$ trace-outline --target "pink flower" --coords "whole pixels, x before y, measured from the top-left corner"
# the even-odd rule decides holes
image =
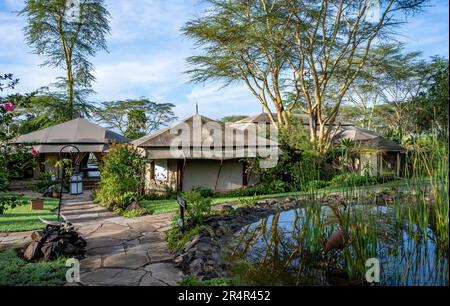
[[[10,102],[7,102],[3,104],[3,108],[8,112],[11,112],[15,110],[16,106],[14,103]]]
[[[39,155],[39,151],[34,148],[32,148],[31,155],[35,157]]]

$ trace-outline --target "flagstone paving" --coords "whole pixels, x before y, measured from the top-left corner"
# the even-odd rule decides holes
[[[164,235],[170,226],[171,214],[152,215],[135,218],[125,218],[89,201],[78,201],[74,199],[65,201],[61,212],[64,217],[73,224],[80,233],[87,240],[86,257],[80,261],[80,279],[82,285],[129,285],[154,286],[177,285],[183,273],[174,266],[173,257],[168,250]]]

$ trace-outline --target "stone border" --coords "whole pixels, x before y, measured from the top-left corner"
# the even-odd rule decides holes
[[[185,275],[195,276],[202,280],[227,276],[228,263],[221,260],[222,252],[222,245],[235,233],[247,225],[254,223],[261,219],[275,214],[280,211],[286,211],[300,206],[302,199],[295,197],[289,197],[282,199],[266,199],[257,201],[255,206],[234,208],[237,204],[231,205],[223,205],[222,210],[226,213],[210,216],[203,222],[212,230],[204,230],[195,236],[186,244],[184,248],[175,252],[175,262],[177,267],[183,271]]]
[[[222,247],[233,235],[244,227],[275,214],[281,212],[300,207],[308,200],[308,196],[291,197],[282,198],[275,198],[260,200],[253,206],[234,208],[237,204],[231,205],[222,205],[222,210],[226,213],[210,216],[203,222],[212,230],[204,230],[195,236],[186,244],[184,248],[175,252],[175,263],[177,267],[183,271],[185,275],[195,276],[202,280],[220,277],[227,277],[227,271],[229,267],[229,263],[225,262],[222,257]],[[393,187],[386,187],[372,190],[364,195],[346,197],[342,192],[333,192],[325,194],[319,196],[318,200],[324,205],[334,203],[339,203],[344,200],[356,200],[361,197],[368,197],[368,200],[373,199],[378,203],[386,203],[393,200],[392,193],[393,189],[401,197],[405,190]]]

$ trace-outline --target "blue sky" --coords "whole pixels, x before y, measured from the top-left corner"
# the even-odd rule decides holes
[[[261,111],[261,105],[249,92],[244,85],[236,85],[223,88],[218,84],[192,85],[183,73],[186,69],[185,58],[195,53],[192,41],[182,36],[179,30],[186,21],[202,14],[206,4],[198,0],[106,0],[107,5],[112,17],[111,23],[112,31],[108,41],[109,53],[99,53],[92,61],[96,68],[95,75],[97,79],[93,89],[98,93],[91,97],[91,101],[106,101],[139,97],[144,96],[159,102],[170,102],[176,105],[176,115],[182,118],[193,113],[198,101],[200,113],[213,118],[220,118],[226,115],[239,114],[250,115]],[[0,73],[12,73],[22,81],[15,90],[19,92],[28,92],[51,83],[63,72],[46,67],[39,67],[43,60],[30,52],[30,48],[25,44],[22,31],[25,21],[14,13],[22,8],[23,0],[0,0]],[[421,51],[425,58],[434,55],[449,56],[449,29],[448,0],[433,0],[421,15],[408,17],[408,23],[399,30],[399,39],[405,43],[407,51]]]

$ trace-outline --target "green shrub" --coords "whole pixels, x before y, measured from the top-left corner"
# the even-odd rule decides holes
[[[148,214],[153,214],[153,212],[151,211],[149,211],[145,208],[137,208],[139,209],[127,210],[129,211],[124,211],[121,213],[120,213],[123,217],[130,218],[139,217]]]
[[[267,194],[283,193],[287,191],[288,191],[289,188],[287,183],[280,180],[274,180],[269,183],[264,185],[265,189]]]
[[[5,211],[8,209],[12,209],[20,205],[24,205],[28,202],[24,197],[23,195],[14,194],[10,193],[5,193],[7,194],[0,194],[0,216]]]
[[[55,184],[56,183],[51,180],[51,177],[53,173],[48,171],[46,172],[44,172],[40,173],[38,182],[37,182],[35,187],[36,191],[42,192],[46,191],[49,187]]]
[[[96,194],[96,200],[105,205],[111,209],[124,209],[131,202],[138,199],[142,196],[144,188],[144,179],[147,159],[140,154],[135,148],[127,145],[114,145],[109,152],[104,161],[104,163],[101,167],[101,179]]]
[[[209,215],[211,210],[211,199],[202,197],[202,196],[199,192],[193,191],[191,192],[185,192],[183,195],[187,203],[187,207],[186,212],[187,222],[189,226],[194,226],[201,223],[205,217]]]
[[[260,197],[256,195],[255,195],[250,198],[239,198],[238,203],[239,203],[238,206],[241,207],[250,207],[255,206]]]
[[[309,190],[315,190],[324,188],[328,186],[329,186],[330,182],[322,180],[311,180],[313,181],[309,181],[306,185],[306,189]]]
[[[198,234],[203,230],[207,229],[207,227],[203,225],[198,224],[190,228],[186,231],[182,232],[179,228],[176,219],[172,223],[171,229],[167,233],[166,239],[168,246],[169,250],[173,252],[182,249],[192,238],[192,237]]]
[[[362,186],[370,184],[375,180],[368,176],[364,176],[353,173],[345,173],[336,176],[332,178],[331,182],[330,180],[330,185],[335,186]]]
[[[205,198],[210,198],[214,196],[215,194],[213,190],[199,186],[192,188],[192,191],[200,193],[201,196]]]
[[[9,186],[9,184],[8,175],[6,173],[0,172],[0,192],[5,192]]]

